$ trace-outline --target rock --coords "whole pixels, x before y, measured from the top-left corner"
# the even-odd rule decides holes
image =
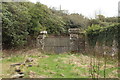
[[[19,72],[19,74],[25,74],[23,72]]]
[[[32,62],[33,62],[33,59],[31,58],[27,58],[29,59],[26,59],[25,63]]]
[[[23,78],[24,76],[24,74],[16,74],[11,77],[12,78]]]
[[[16,64],[12,64],[9,66],[13,66],[13,67],[21,65],[23,63],[14,63]]]
[[[19,72],[18,73],[22,71],[20,69],[16,69],[18,70],[15,70],[15,72]]]
[[[15,63],[10,65],[12,67],[23,65],[25,66],[25,63]]]
[[[36,73],[32,71],[31,71],[28,73],[30,78],[32,78],[36,77]]]
[[[50,74],[56,74],[56,72],[50,72]]]
[[[28,65],[27,67],[32,67],[32,65]]]
[[[21,72],[20,67],[18,66],[15,67],[15,72],[19,72],[17,73]]]
[[[25,62],[20,65],[24,65],[25,66],[26,65]]]
[[[32,71],[31,72],[30,70],[29,75],[35,75],[36,73]]]
[[[64,74],[60,74],[60,76],[64,77]]]

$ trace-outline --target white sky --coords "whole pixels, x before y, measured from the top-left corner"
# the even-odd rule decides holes
[[[60,6],[61,4],[61,8],[64,10],[68,10],[69,13],[77,13],[82,14],[87,17],[92,18],[94,18],[95,14],[96,12],[96,14],[100,14],[100,13],[106,16],[107,17],[118,16],[118,3],[120,0],[31,0],[29,1],[35,2],[39,2],[48,6],[49,7],[56,7],[58,9]]]

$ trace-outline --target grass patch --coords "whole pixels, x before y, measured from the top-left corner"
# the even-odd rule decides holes
[[[8,57],[7,59],[3,59],[2,61],[3,63],[12,62],[17,62],[21,61],[21,62],[25,60],[25,57],[23,56],[14,56],[12,57]]]
[[[86,55],[78,54],[72,54],[68,53],[70,54],[43,54],[33,55],[35,54],[31,55],[19,55],[6,58],[2,60],[4,68],[6,66],[10,66],[10,64],[18,62],[22,62],[26,60],[26,57],[30,57],[34,59],[35,60],[35,64],[33,61],[32,65],[34,66],[30,67],[25,67],[27,66],[22,67],[22,69],[25,73],[25,78],[30,78],[28,77],[37,78],[45,77],[48,78],[91,78],[90,71],[89,72],[90,66],[90,61],[91,57]],[[108,79],[111,75],[112,72],[112,74],[118,69],[114,66],[116,66],[116,63],[111,64],[110,61],[107,63],[108,67],[106,67],[106,77],[108,77]],[[99,73],[99,77],[102,78],[104,77],[104,71],[102,67],[104,66],[104,59],[99,59],[100,63],[99,67],[100,67]],[[8,68],[3,69],[3,74],[10,74],[10,75],[12,74],[10,70],[10,68],[6,67]],[[116,73],[111,77],[117,77],[117,73]],[[97,66],[96,65],[92,65],[96,68],[97,70]],[[8,77],[10,76],[6,76],[4,77]]]

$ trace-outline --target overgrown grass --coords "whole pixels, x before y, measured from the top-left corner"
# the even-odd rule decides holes
[[[21,69],[24,71],[26,79],[27,78],[39,78],[43,77],[50,78],[91,78],[90,71],[90,69],[92,66],[90,66],[90,62],[91,56],[84,55],[80,54],[37,54],[37,55],[35,54],[31,55],[19,55],[6,58],[1,61],[3,64],[3,70],[2,77],[9,77],[14,74],[14,71],[10,71],[12,70],[9,66],[11,65],[9,64],[23,62],[27,59],[26,58],[32,57],[30,58],[33,58],[34,62],[32,64],[31,62],[32,66],[33,67],[29,67],[23,66]],[[111,65],[110,61],[105,65],[107,65],[105,70],[107,71],[105,73],[107,78],[108,77],[116,78],[117,76],[117,71],[116,73],[117,67],[117,63],[114,59],[114,63],[113,60]],[[99,73],[99,78],[103,78],[104,76],[104,61],[102,58],[101,60],[99,59],[100,64],[99,67],[100,68]],[[92,65],[95,66],[96,66],[97,69],[97,66],[96,65]],[[8,76],[5,75],[8,74]]]

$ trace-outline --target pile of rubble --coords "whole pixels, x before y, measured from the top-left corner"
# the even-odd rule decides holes
[[[13,77],[10,78],[24,78],[25,74],[25,72],[22,72],[24,71],[20,68],[23,67],[32,67],[32,64],[30,64],[34,61],[33,58],[28,58],[22,63],[18,63],[12,64],[9,66],[14,68],[14,70],[15,74],[11,76]]]

